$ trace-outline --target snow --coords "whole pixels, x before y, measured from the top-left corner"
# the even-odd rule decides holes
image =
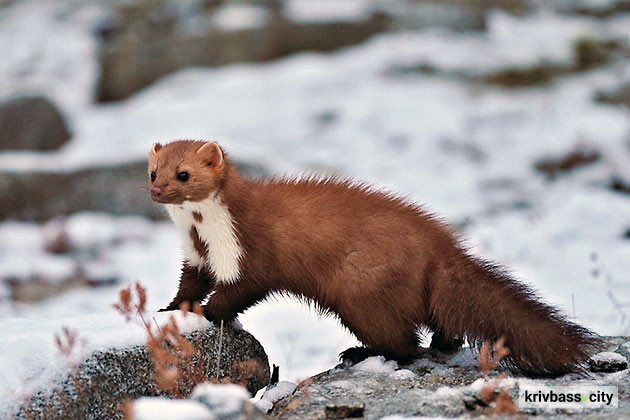
[[[234,384],[214,384],[206,382],[196,386],[192,393],[190,398],[201,402],[206,406],[219,418],[234,418],[243,411],[243,406],[244,402],[249,400],[249,393],[244,387]]]
[[[30,391],[49,384],[68,371],[69,366],[65,363],[54,343],[54,334],[60,334],[64,327],[68,328],[77,335],[80,344],[73,354],[73,362],[78,362],[91,352],[113,348],[121,348],[144,344],[146,340],[146,332],[138,320],[128,323],[112,308],[106,313],[85,314],[69,317],[28,319],[24,318],[0,318],[0,328],[5,336],[0,345],[0,413],[9,407],[10,402],[18,400]],[[150,323],[153,319],[161,326],[174,314],[180,331],[185,332],[193,331],[210,325],[206,319],[193,314],[186,316],[180,311],[168,313],[149,312],[146,316]]]
[[[262,411],[264,413],[269,413],[273,408],[273,404],[271,401],[264,399],[260,399],[254,403],[256,407]]]
[[[0,282],[9,279],[16,281],[25,281],[40,279],[52,284],[69,280],[83,273],[92,282],[115,280],[120,277],[121,267],[116,262],[115,254],[126,247],[135,247],[140,253],[146,242],[155,235],[152,225],[144,218],[132,216],[116,217],[105,214],[84,212],[61,219],[55,219],[43,225],[9,222],[0,223]],[[45,249],[59,236],[66,238],[70,249],[67,254],[52,254]]]
[[[601,352],[592,356],[591,358],[594,362],[611,363],[622,363],[627,362],[627,359],[622,355],[618,353],[614,352]]]
[[[22,258],[12,253],[5,253],[0,260],[0,280],[25,281],[35,279],[42,279],[52,284],[62,282],[69,279],[76,273],[77,265],[75,261],[68,257],[62,256],[56,256],[48,254],[35,255],[38,264],[34,265],[30,260],[31,256],[27,258]]]
[[[264,26],[269,18],[269,13],[265,7],[245,4],[225,4],[216,11],[212,18],[213,26],[222,31],[227,32],[245,30],[256,29]]]
[[[402,380],[407,380],[416,378],[417,376],[414,372],[408,369],[399,369],[392,373],[392,375],[395,379]]]
[[[288,19],[297,22],[304,22],[308,23],[319,22],[360,21],[367,20],[371,15],[373,8],[373,1],[367,0],[288,0],[285,5],[284,9],[284,13]]]
[[[539,384],[537,381],[528,379],[521,379],[517,380],[511,377],[507,377],[503,378],[494,378],[490,379],[480,378],[476,380],[471,384],[462,388],[465,391],[470,391],[474,393],[479,393],[484,387],[488,386],[495,387],[501,389],[510,389],[514,387],[518,384],[520,386],[527,386]]]
[[[370,373],[392,373],[396,370],[398,366],[396,362],[392,360],[386,361],[383,356],[373,356],[375,357],[370,357],[352,366],[352,369],[359,372]]]
[[[269,387],[263,395],[263,399],[266,399],[274,403],[290,395],[294,392],[296,388],[296,384],[292,382],[286,381],[281,381],[271,387]]]
[[[621,371],[607,374],[605,377],[604,383],[608,383],[622,381],[627,377],[630,370],[626,369]]]
[[[217,418],[206,406],[199,402],[194,400],[173,400],[157,397],[144,397],[133,401],[133,415],[135,420],[175,420],[179,419],[196,420],[213,420]]]
[[[574,320],[609,336],[629,333],[630,315],[620,303],[630,300],[628,269],[630,242],[620,235],[630,225],[628,197],[605,189],[612,172],[629,175],[628,111],[620,107],[598,104],[591,99],[598,90],[617,86],[630,77],[627,60],[589,72],[564,76],[545,87],[510,90],[464,82],[447,74],[392,76],[392,69],[427,63],[443,72],[479,76],[515,66],[530,67],[545,61],[565,66],[572,61],[572,42],[581,35],[627,39],[628,15],[605,19],[557,15],[547,11],[521,18],[494,11],[489,17],[487,33],[458,33],[433,29],[379,35],[358,46],[327,54],[303,53],[270,63],[185,69],[164,78],[123,102],[99,106],[90,102],[97,74],[91,17],[101,12],[94,4],[71,7],[55,1],[21,1],[6,8],[0,28],[0,48],[6,52],[0,65],[0,96],[43,91],[59,103],[75,134],[63,150],[47,153],[21,152],[0,153],[0,167],[10,171],[65,170],[144,159],[153,142],[180,138],[215,139],[240,161],[259,163],[276,174],[316,170],[356,177],[422,202],[449,222],[464,226],[462,233],[474,253],[501,262]],[[122,281],[118,285],[78,290],[35,304],[0,301],[0,324],[20,351],[11,355],[5,342],[0,344],[1,403],[24,388],[20,382],[57,368],[52,334],[66,324],[88,337],[88,347],[143,342],[141,331],[113,333],[122,319],[110,309],[120,288],[137,280],[147,287],[149,308],[154,311],[170,302],[176,291],[181,261],[180,240],[172,223],[89,214],[72,215],[65,223],[72,246],[105,249],[103,256],[85,267],[104,274],[110,266]],[[280,378],[298,381],[336,365],[338,353],[357,341],[332,318],[323,316],[295,301],[278,298],[247,311],[239,320],[264,346],[272,363],[281,365]],[[31,223],[0,223],[0,272],[27,269],[52,275],[64,263],[44,254],[46,235],[41,226]],[[551,155],[560,156],[580,145],[597,148],[604,156],[600,162],[548,182],[531,168],[536,160]],[[294,18],[316,19],[320,8],[333,7],[343,16],[363,16],[365,2],[312,2],[292,3]],[[398,375],[395,367],[378,360],[365,362],[364,367]],[[448,364],[476,363],[474,356],[458,353]],[[5,285],[0,283],[0,296],[8,296]],[[98,338],[111,333],[110,344]]]
[[[79,109],[90,103],[92,90],[97,77],[96,40],[89,34],[95,17],[103,13],[97,2],[58,2],[54,0],[28,0],[4,8],[0,13],[2,24],[0,28],[0,48],[3,52],[3,59],[0,63],[0,98],[21,94],[39,92],[47,93],[58,101],[63,109]]]
[[[270,411],[273,407],[274,403],[294,393],[296,388],[296,384],[292,382],[286,381],[281,381],[273,385],[267,387],[267,388],[259,400],[255,401],[255,405],[259,408],[266,413]]]
[[[453,387],[445,386],[441,386],[433,393],[432,397],[436,399],[440,399],[457,398],[461,396],[462,392],[458,389]]]

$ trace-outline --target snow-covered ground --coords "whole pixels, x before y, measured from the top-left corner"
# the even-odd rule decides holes
[[[630,117],[626,108],[593,102],[594,92],[630,81],[630,65],[622,60],[602,68],[562,77],[547,86],[512,91],[437,75],[395,75],[394,68],[424,63],[451,72],[479,75],[517,65],[525,67],[543,62],[566,63],[572,60],[571,41],[580,36],[628,39],[629,15],[602,20],[541,14],[518,19],[498,12],[492,13],[487,34],[464,34],[436,30],[380,35],[361,45],[330,54],[305,53],[267,64],[242,64],[213,69],[187,69],[169,76],[123,102],[99,106],[89,102],[97,70],[88,22],[97,9],[81,9],[81,14],[62,20],[45,7],[26,2],[0,21],[0,49],[9,52],[0,65],[0,95],[43,90],[60,104],[74,131],[73,140],[58,153],[13,152],[0,154],[0,167],[10,170],[64,169],[145,158],[152,142],[180,138],[215,139],[238,160],[260,162],[276,174],[315,171],[335,172],[372,182],[423,203],[452,223],[460,224],[473,251],[501,262],[538,290],[543,297],[601,334],[629,334],[630,324],[625,312],[630,298],[630,240],[622,238],[630,223],[630,197],[605,188],[613,172],[630,178]],[[7,339],[0,342],[0,384],[3,390],[18,389],[18,382],[40,374],[39,360],[53,360],[52,333],[63,325],[80,329],[91,317],[116,317],[111,306],[123,284],[138,281],[148,288],[148,305],[153,311],[165,305],[176,291],[180,260],[179,240],[171,224],[135,220],[146,240],[125,241],[108,251],[107,260],[124,281],[122,285],[76,290],[36,304],[12,303],[0,287],[0,324]],[[334,366],[338,352],[355,343],[333,318],[322,319],[297,303],[282,299],[253,308],[240,317],[244,327],[260,340],[273,363],[280,365],[280,378],[295,381]],[[7,222],[0,225],[0,268],[29,269],[53,263],[45,258],[32,258],[40,243],[37,226]],[[565,154],[578,146],[600,150],[601,161],[549,183],[532,168],[539,158]],[[109,328],[92,326],[84,331],[93,346],[106,346]],[[94,222],[82,231],[88,239],[100,225]],[[110,219],[112,229],[126,229]],[[15,357],[13,345],[22,350]]]

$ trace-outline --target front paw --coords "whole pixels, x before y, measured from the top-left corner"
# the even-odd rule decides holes
[[[182,302],[180,301],[173,301],[166,307],[158,310],[158,312],[166,312],[170,311],[179,310],[182,304]]]
[[[339,358],[342,363],[347,363],[351,365],[354,365],[359,363],[370,357],[377,356],[381,355],[382,353],[370,348],[364,347],[352,347],[343,351],[339,354]]]

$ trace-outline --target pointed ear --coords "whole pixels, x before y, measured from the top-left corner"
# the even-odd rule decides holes
[[[154,154],[158,152],[162,147],[163,146],[159,143],[155,143],[152,145],[151,154]]]
[[[223,152],[216,142],[211,142],[210,143],[206,143],[197,150],[197,154],[204,160],[208,163],[209,166],[214,166],[220,168],[223,166],[224,160]]]

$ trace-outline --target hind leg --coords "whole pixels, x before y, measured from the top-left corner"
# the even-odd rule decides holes
[[[451,352],[455,351],[461,347],[464,343],[463,339],[458,336],[456,336],[449,334],[443,329],[438,326],[434,321],[426,322],[427,326],[433,331],[432,339],[429,347],[443,352]]]
[[[431,348],[445,352],[451,352],[455,351],[460,348],[463,344],[463,340],[457,337],[451,338],[446,336],[442,330],[438,329],[439,330],[434,331],[430,345],[430,349]]]
[[[347,326],[364,345],[366,347],[356,347],[348,349],[339,355],[342,360],[347,360],[353,363],[357,363],[371,356],[382,355],[387,359],[399,361],[402,364],[408,364],[415,358],[417,351],[417,343],[416,326],[413,324],[404,324],[399,320],[392,317],[384,317],[381,315],[380,319],[362,320],[360,323],[353,319],[342,318],[342,322]]]

